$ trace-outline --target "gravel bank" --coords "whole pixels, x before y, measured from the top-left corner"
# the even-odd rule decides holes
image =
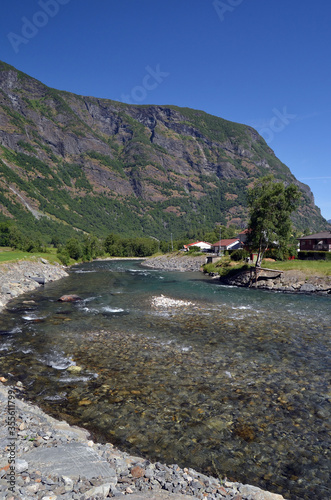
[[[23,293],[31,291],[42,286],[30,277],[35,277],[44,278],[46,284],[47,283],[59,279],[68,275],[64,268],[58,264],[51,265],[46,259],[40,259],[37,261],[22,261],[15,263],[14,262],[0,264],[0,312],[10,300]]]
[[[0,444],[2,452],[0,460],[0,498],[4,499],[83,500],[110,498],[126,495],[132,500],[186,500],[190,498],[212,500],[282,500],[283,496],[266,492],[252,486],[229,482],[206,476],[191,469],[182,469],[176,465],[166,465],[159,463],[152,463],[142,458],[132,456],[117,449],[111,444],[97,444],[90,439],[87,431],[52,418],[35,406],[23,401],[24,389],[20,382],[14,389],[0,384]],[[10,458],[15,459],[14,463],[8,464]]]
[[[185,272],[192,271],[200,271],[202,265],[206,264],[206,257],[204,254],[203,256],[191,257],[184,253],[180,253],[182,254],[176,255],[168,254],[152,258],[149,258],[142,263],[143,266],[164,270]]]

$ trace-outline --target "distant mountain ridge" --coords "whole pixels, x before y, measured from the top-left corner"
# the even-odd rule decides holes
[[[277,159],[262,137],[251,127],[228,121],[201,111],[173,106],[131,105],[105,99],[81,96],[52,88],[0,61],[0,221],[8,218],[15,219],[25,230],[64,234],[72,228],[101,235],[111,232],[132,236],[145,235],[168,239],[171,233],[176,237],[196,233],[200,226],[210,230],[218,223],[245,226],[247,221],[246,190],[259,177],[272,172],[277,180],[298,185],[302,193],[301,205],[293,218],[296,227],[316,231],[329,226],[315,205],[310,187],[297,181],[286,165]]]

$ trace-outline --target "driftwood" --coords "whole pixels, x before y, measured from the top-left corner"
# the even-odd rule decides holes
[[[284,272],[284,271],[272,269],[259,267],[258,269],[265,271],[269,271],[274,272],[281,274]]]

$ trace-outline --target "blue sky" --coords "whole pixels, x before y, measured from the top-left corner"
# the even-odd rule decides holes
[[[275,153],[291,170],[296,178],[310,186],[324,217],[331,220],[331,174],[329,149],[331,110],[331,2],[327,0],[237,0],[78,0],[2,0],[2,13],[0,21],[0,59],[16,67],[52,87],[81,94],[140,104],[173,104],[202,110],[229,120],[251,125],[261,133]]]

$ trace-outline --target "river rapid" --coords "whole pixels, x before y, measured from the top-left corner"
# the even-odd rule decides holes
[[[136,261],[101,261],[72,267],[68,277],[13,300],[0,318],[0,374],[9,378],[9,382],[23,381],[26,396],[53,415],[89,429],[100,441],[113,443],[131,453],[168,463],[191,467],[207,474],[255,485],[294,500],[322,500],[331,498],[330,467],[330,336],[331,330],[330,297],[295,295],[223,286],[199,273],[184,273],[145,269]],[[63,294],[78,294],[82,300],[74,303],[57,302]]]

